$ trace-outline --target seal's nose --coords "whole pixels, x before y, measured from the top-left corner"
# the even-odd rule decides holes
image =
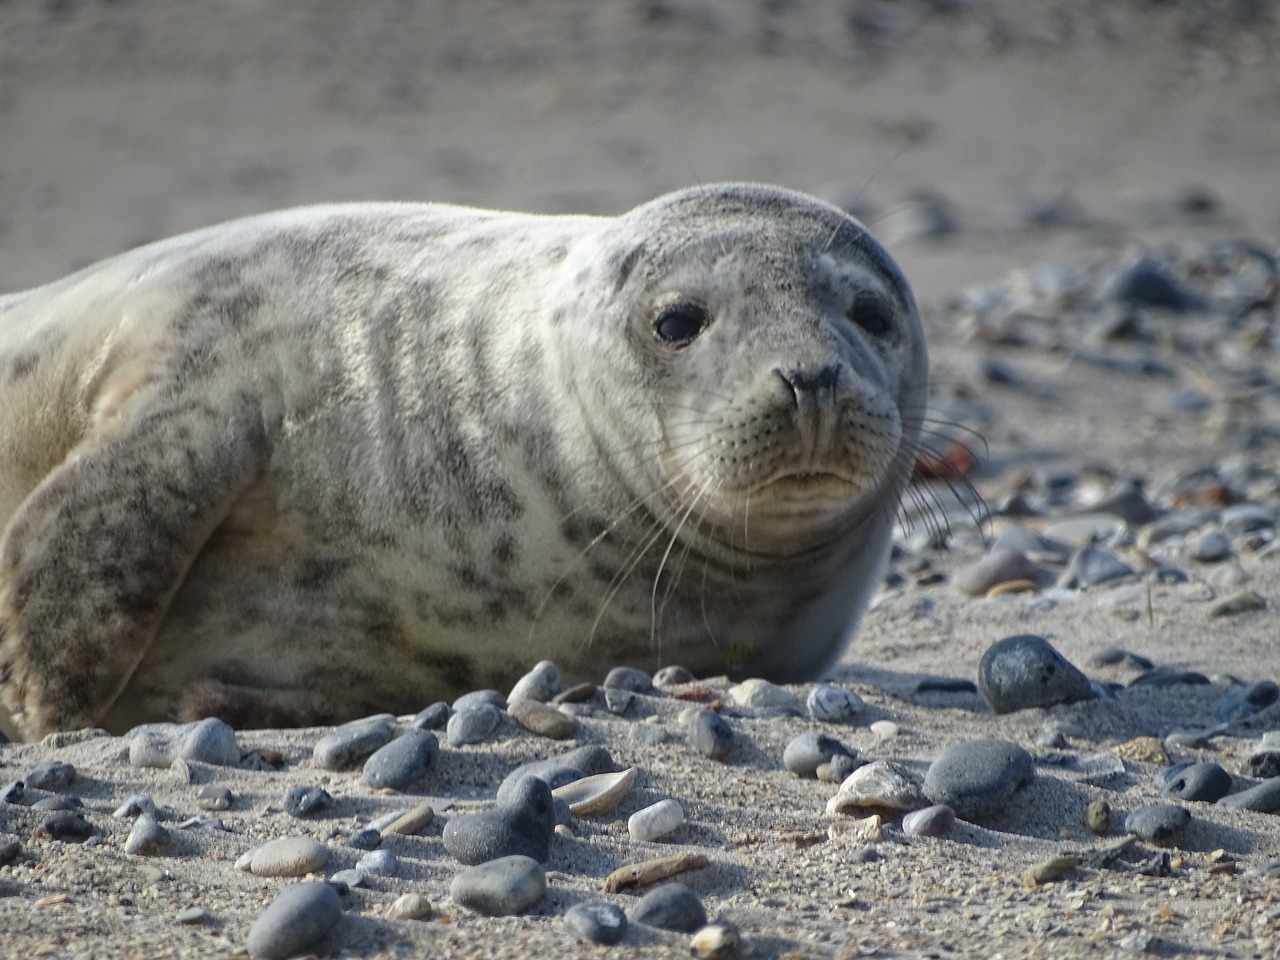
[[[780,369],[774,371],[791,392],[793,400],[798,406],[803,395],[813,395],[825,390],[831,390],[838,381],[840,370],[840,363],[831,363],[819,367],[799,368],[786,372]]]

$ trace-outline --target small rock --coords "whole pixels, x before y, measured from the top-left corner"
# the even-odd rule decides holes
[[[656,687],[664,689],[696,682],[696,677],[684,667],[676,665],[671,665],[660,669],[653,675],[653,682]]]
[[[1053,855],[1045,860],[1040,861],[1028,869],[1024,877],[1030,887],[1059,880],[1080,865],[1082,859],[1078,855],[1069,853]]]
[[[47,837],[64,842],[81,843],[96,835],[96,829],[77,811],[57,811],[42,821],[36,830],[36,835]]]
[[[22,853],[22,848],[20,842],[15,839],[4,839],[0,841],[0,868],[8,866],[16,861]]]
[[[338,922],[342,913],[341,898],[331,885],[320,882],[308,882],[286,886],[252,925],[247,940],[248,954],[255,960],[283,960],[305,953],[327,935]]]
[[[24,779],[27,788],[41,790],[58,790],[69,785],[77,779],[77,770],[72,764],[63,762],[55,762],[31,770]]]
[[[828,815],[845,814],[860,815],[877,811],[893,816],[924,806],[924,800],[919,784],[907,769],[891,761],[878,760],[857,768],[842,782],[836,795],[829,800],[826,809]]]
[[[936,804],[907,813],[903,816],[902,823],[903,832],[909,836],[920,836],[944,838],[950,834],[956,819],[955,811],[946,804]]]
[[[282,807],[289,815],[300,818],[321,812],[332,805],[332,796],[326,791],[320,787],[300,785],[292,788],[285,795],[282,802]]]
[[[1250,775],[1264,779],[1280,776],[1280,731],[1268,731],[1263,734],[1259,743],[1254,749],[1248,759],[1248,770]]]
[[[1072,559],[1066,570],[1059,579],[1057,584],[1060,588],[1077,590],[1092,587],[1118,579],[1134,575],[1134,570],[1122,561],[1112,552],[1102,547],[1090,545],[1081,548]]]
[[[793,694],[776,684],[760,678],[750,678],[728,689],[726,696],[727,700],[734,705],[743,708],[755,710],[775,710],[799,713],[799,705]]]
[[[811,689],[806,698],[806,709],[812,718],[821,722],[840,723],[849,723],[865,709],[865,704],[861,697],[849,690],[831,685],[821,684]]]
[[[30,805],[30,809],[48,811],[71,810],[79,810],[83,808],[83,803],[78,797],[58,795],[47,795]]]
[[[348,837],[344,845],[354,849],[365,850],[374,850],[381,844],[382,836],[380,830],[371,827],[362,829]]]
[[[446,731],[446,739],[450,747],[456,747],[484,742],[496,730],[501,718],[501,713],[493,704],[481,703],[456,709],[447,722]]]
[[[1021,551],[1003,548],[993,550],[982,558],[957,570],[952,578],[952,584],[963,593],[972,596],[984,596],[996,585],[1022,580],[1039,583],[1044,573],[1043,569],[1033,562]]]
[[[843,755],[856,759],[857,753],[836,739],[814,731],[806,731],[793,738],[785,747],[783,757],[783,765],[789,772],[804,778],[816,778],[818,766],[829,763],[834,756]]]
[[[408,893],[402,895],[389,905],[384,913],[384,918],[391,920],[423,920],[430,919],[434,912],[433,906],[427,897],[414,893]]]
[[[435,813],[434,808],[429,804],[421,804],[405,812],[381,828],[383,833],[406,836],[411,836],[419,833],[434,820]]]
[[[297,836],[286,836],[269,841],[253,850],[248,863],[248,870],[256,876],[279,877],[293,877],[321,871],[328,859],[328,847],[309,838]]]
[[[1280,686],[1270,680],[1262,680],[1249,685],[1232,689],[1222,697],[1214,707],[1214,714],[1217,719],[1230,722],[1240,720],[1275,704],[1280,698]]]
[[[1233,595],[1215,603],[1208,609],[1207,616],[1213,618],[1234,615],[1266,609],[1266,600],[1256,591],[1248,590]]]
[[[1125,832],[1145,841],[1163,844],[1183,830],[1192,820],[1191,814],[1186,808],[1172,804],[1155,804],[1140,807],[1129,814],[1125,821]]]
[[[1195,538],[1187,547],[1187,553],[1192,559],[1202,563],[1218,563],[1230,557],[1232,553],[1231,542],[1225,534],[1219,531],[1209,531]]]
[[[625,666],[620,666],[612,668],[604,679],[602,686],[607,690],[617,690],[649,695],[654,692],[654,685],[651,677],[645,672],[636,668]]]
[[[564,688],[557,666],[550,660],[542,660],[520,678],[507,696],[508,710],[511,705],[520,700],[532,700],[545,703],[550,700]]]
[[[629,836],[635,841],[655,841],[667,836],[684,824],[685,817],[684,810],[678,801],[668,798],[646,807],[631,815],[627,823]]]
[[[943,750],[930,766],[925,777],[923,792],[932,802],[950,805],[960,818],[970,822],[981,823],[998,815],[1018,791],[1031,783],[1035,776],[1034,764],[1029,754],[1018,745],[1003,740],[981,739],[956,744]]]
[[[1107,801],[1099,799],[1091,802],[1086,809],[1084,817],[1085,824],[1092,834],[1101,836],[1106,834],[1110,828],[1112,813],[1112,809]]]
[[[184,909],[177,914],[174,919],[177,924],[184,925],[190,925],[203,922],[208,916],[207,912],[202,908],[198,906],[192,906]]]
[[[450,713],[449,705],[443,700],[430,705],[415,715],[411,722],[411,726],[417,729],[430,730],[438,730],[446,726]]]
[[[635,694],[628,690],[612,688],[606,688],[604,692],[605,707],[612,713],[619,716],[624,715],[635,700]]]
[[[199,789],[196,794],[196,805],[201,809],[215,811],[228,810],[234,801],[234,796],[229,788],[214,784],[207,784]]]
[[[123,819],[134,819],[141,814],[146,813],[156,814],[157,810],[154,802],[150,796],[143,794],[136,794],[131,796],[113,811],[112,816]]]
[[[553,789],[588,775],[614,771],[614,762],[606,749],[599,745],[591,744],[569,750],[562,754],[546,759],[527,762],[518,766],[505,777],[497,792],[497,802],[501,804],[509,798],[514,787],[527,776],[535,776],[547,783]]]
[[[357,862],[356,869],[367,876],[390,877],[395,876],[398,866],[398,858],[391,850],[381,849],[369,853]]]
[[[693,933],[690,943],[691,953],[702,960],[719,960],[735,954],[741,945],[741,936],[734,926],[721,922],[707,925]]]
[[[561,740],[570,738],[576,734],[579,726],[578,719],[552,706],[531,698],[512,698],[507,711],[521,726],[532,732],[550,739]]]
[[[863,765],[865,761],[843,754],[836,754],[826,763],[820,765],[815,772],[819,780],[826,783],[842,783],[854,770]]]
[[[1118,302],[1138,307],[1152,307],[1177,312],[1183,312],[1199,308],[1202,304],[1200,298],[1186,287],[1180,279],[1156,259],[1145,255],[1138,257],[1121,267],[1108,284],[1110,298]]]
[[[350,868],[335,872],[329,879],[329,883],[335,885],[341,884],[349,890],[359,888],[365,885],[367,877],[360,869]]]
[[[880,720],[872,723],[868,728],[880,741],[886,741],[897,737],[900,731],[899,725],[896,722],[888,720]]]
[[[1263,813],[1274,813],[1280,810],[1280,776],[1263,781],[1242,791],[1225,796],[1217,801],[1217,805]]]
[[[735,741],[734,731],[727,721],[717,713],[705,708],[699,708],[693,712],[687,727],[687,735],[690,742],[700,753],[712,759],[723,761],[729,756]]]
[[[577,903],[564,914],[564,922],[576,936],[587,942],[609,946],[618,944],[625,934],[627,923],[626,915],[618,906],[604,902],[591,901]]]
[[[352,769],[365,761],[370,755],[393,739],[395,735],[394,717],[389,714],[380,714],[342,724],[317,742],[313,751],[313,761],[317,768],[333,771],[342,771]]]
[[[1210,762],[1202,762],[1188,765],[1174,776],[1166,779],[1160,785],[1163,792],[1183,800],[1213,803],[1228,794],[1232,787],[1232,778],[1220,765]]]
[[[994,712],[1000,714],[1033,707],[1042,707],[1093,699],[1094,693],[1087,678],[1043,638],[1035,635],[1015,635],[996,642],[984,653],[979,666],[978,682],[983,697]]]
[[[489,916],[505,916],[518,914],[530,908],[540,900],[546,891],[546,874],[538,861],[527,856],[513,855],[487,861],[461,871],[453,880],[450,887],[451,897],[456,904]]]
[[[137,818],[126,840],[124,848],[127,854],[150,855],[169,845],[173,841],[169,831],[160,825],[152,813],[144,813]]]
[[[626,916],[630,922],[678,932],[691,933],[706,925],[707,919],[703,905],[697,895],[685,885],[678,883],[667,883],[655,888],[643,896],[626,910]]]
[[[507,702],[505,696],[495,689],[483,689],[469,692],[457,698],[451,706],[454,712],[485,704],[489,705],[500,711],[506,710]]]
[[[374,752],[365,763],[362,774],[362,782],[370,787],[402,790],[419,783],[426,777],[438,748],[438,740],[432,732],[416,729],[410,729]]]
[[[442,838],[447,851],[462,863],[472,865],[517,854],[541,863],[547,859],[551,835],[556,825],[551,790],[544,781],[531,776],[522,779],[505,802],[488,811],[452,816],[445,825]]]
[[[1130,687],[1145,686],[1204,685],[1210,684],[1209,678],[1203,674],[1195,671],[1179,670],[1161,667],[1157,667],[1146,671],[1128,683]]]

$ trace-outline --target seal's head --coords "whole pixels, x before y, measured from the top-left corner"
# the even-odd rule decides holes
[[[871,518],[884,523],[891,517],[913,461],[925,399],[927,360],[916,304],[898,267],[861,224],[836,208],[800,194],[752,184],[696,188],[665,197],[611,222],[607,281],[583,286],[599,297],[590,334],[575,330],[576,343],[562,345],[582,372],[571,376],[598,442],[668,527],[683,522],[701,552],[780,558],[813,553],[858,533]]]

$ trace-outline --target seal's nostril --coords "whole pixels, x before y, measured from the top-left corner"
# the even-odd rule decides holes
[[[831,388],[836,384],[839,374],[839,364],[829,364],[816,369],[798,369],[787,375],[778,371],[780,375],[797,397],[799,393],[815,393],[822,390]]]
[[[799,399],[797,388],[792,379],[779,368],[775,368],[773,372],[777,375],[787,389],[790,391],[793,404],[798,405]]]

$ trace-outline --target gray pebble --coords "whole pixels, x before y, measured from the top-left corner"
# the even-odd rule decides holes
[[[491,703],[480,703],[459,708],[449,717],[446,727],[446,739],[449,746],[454,748],[466,745],[484,742],[496,729],[501,719],[501,711]]]
[[[16,861],[22,853],[22,848],[20,842],[15,839],[4,839],[0,841],[0,867],[8,866]]]
[[[208,784],[199,788],[196,794],[196,804],[200,809],[215,811],[229,810],[234,801],[234,796],[231,790],[227,787],[215,784]]]
[[[83,808],[83,803],[77,796],[49,795],[31,804],[30,808],[34,810],[54,811],[63,810],[78,810]]]
[[[29,771],[24,780],[26,787],[33,789],[48,790],[58,790],[73,783],[77,776],[76,768],[72,764],[63,762],[54,762]]]
[[[22,804],[24,800],[25,789],[25,782],[20,780],[15,780],[7,783],[0,791],[0,802],[17,805]]]
[[[506,709],[507,701],[504,695],[497,690],[489,689],[483,689],[469,692],[457,698],[452,705],[452,710],[456,712],[471,707],[486,704],[494,707],[500,711]]]
[[[1113,553],[1105,548],[1090,545],[1081,548],[1075,555],[1058,581],[1058,586],[1067,589],[1083,589],[1134,575],[1133,569],[1122,561]]]
[[[1183,830],[1192,820],[1191,814],[1186,808],[1173,804],[1154,804],[1140,807],[1129,814],[1125,821],[1125,832],[1148,842],[1164,843]]]
[[[1221,517],[1222,526],[1232,535],[1241,535],[1275,527],[1277,516],[1275,508],[1254,504],[1240,504],[1223,509]]]
[[[500,804],[509,799],[516,785],[527,776],[534,776],[544,781],[553,789],[584,776],[615,771],[615,765],[611,756],[604,747],[597,745],[586,745],[572,749],[553,757],[527,762],[518,766],[509,773],[498,788],[496,799]]]
[[[178,924],[183,925],[189,925],[199,923],[205,920],[208,915],[204,909],[198,906],[192,906],[182,910],[174,917],[174,921]]]
[[[307,882],[286,886],[252,925],[247,940],[248,954],[255,960],[282,960],[306,953],[332,930],[342,916],[342,903],[338,893],[327,883]]]
[[[705,708],[694,710],[687,727],[687,737],[696,750],[714,760],[725,760],[734,746],[735,734],[729,723],[717,713]]]
[[[697,678],[688,670],[682,666],[676,665],[671,665],[659,669],[653,676],[654,687],[663,688],[678,686],[695,682]]]
[[[605,690],[617,690],[648,695],[654,693],[654,686],[652,678],[644,671],[637,668],[625,666],[617,666],[610,670],[603,681],[602,686]]]
[[[1217,719],[1225,721],[1234,721],[1243,719],[1276,703],[1280,696],[1280,687],[1272,680],[1262,680],[1249,685],[1230,690],[1218,701],[1214,708],[1214,714]]]
[[[382,843],[382,835],[380,830],[370,827],[358,831],[347,838],[344,845],[358,850],[374,850]]]
[[[439,730],[446,725],[450,715],[449,705],[443,700],[430,705],[415,715],[411,723],[414,728],[428,730]]]
[[[1280,731],[1268,731],[1263,734],[1259,743],[1251,753],[1248,759],[1248,773],[1255,777],[1265,779],[1280,776]]]
[[[367,878],[366,874],[359,869],[355,868],[348,868],[336,872],[327,880],[331,884],[341,884],[350,889],[357,888],[363,886]]]
[[[684,810],[677,800],[668,798],[650,805],[632,814],[627,823],[629,836],[634,840],[643,842],[659,840],[675,831],[684,823],[685,817]]]
[[[128,854],[149,855],[169,845],[173,841],[169,831],[160,825],[152,813],[144,813],[137,818],[126,841],[124,849]]]
[[[1178,276],[1153,257],[1140,255],[1121,267],[1107,284],[1109,297],[1118,302],[1137,307],[1153,307],[1179,313],[1199,308],[1202,304],[1201,298],[1184,285]]]
[[[915,683],[913,689],[917,693],[978,693],[978,687],[973,681],[966,678],[935,676],[922,677]]]
[[[614,688],[605,688],[604,693],[604,700],[606,708],[612,713],[619,716],[624,715],[635,700],[635,694],[629,690]]]
[[[866,762],[848,754],[835,754],[826,764],[820,765],[816,772],[818,779],[824,782],[840,784],[855,770]]]
[[[133,819],[143,813],[150,813],[154,814],[158,811],[155,804],[150,796],[143,794],[136,794],[131,796],[113,811],[112,816],[123,819]]]
[[[410,729],[374,752],[364,764],[361,781],[369,787],[403,790],[421,782],[427,775],[438,747],[438,740],[433,732],[415,729]]]
[[[864,710],[865,704],[861,697],[851,691],[832,685],[820,684],[810,690],[805,701],[806,710],[813,719],[823,722],[838,723],[847,723],[853,720]]]
[[[1001,714],[1032,707],[1042,707],[1094,698],[1094,693],[1086,677],[1042,637],[1031,635],[1015,635],[996,642],[984,653],[979,665],[978,682],[982,695],[994,712]]]
[[[333,798],[327,791],[319,787],[299,785],[290,789],[283,798],[282,806],[286,813],[299,818],[309,816],[323,811],[331,806]]]
[[[286,836],[274,839],[248,852],[247,865],[248,871],[257,876],[286,877],[300,876],[322,870],[328,858],[328,848],[308,837]],[[237,865],[241,865],[246,860],[243,856]]]
[[[1156,667],[1141,674],[1128,683],[1130,687],[1147,686],[1201,685],[1208,685],[1210,682],[1208,677],[1200,672],[1160,667]]]
[[[1230,792],[1232,785],[1232,777],[1220,765],[1210,762],[1192,763],[1171,776],[1165,777],[1160,785],[1161,791],[1182,800],[1213,803]]]
[[[707,921],[705,910],[698,896],[688,887],[679,883],[667,883],[655,888],[643,896],[625,911],[629,922],[677,932],[691,933],[706,925]]]
[[[1228,537],[1220,531],[1209,531],[1195,538],[1188,546],[1188,555],[1194,560],[1204,563],[1218,563],[1230,557],[1232,553],[1231,543]]]
[[[550,839],[557,824],[550,787],[538,777],[529,776],[522,779],[511,791],[507,800],[491,810],[473,814],[460,814],[449,819],[443,830],[442,838],[446,850],[462,863],[472,865],[499,858],[518,854],[542,862],[548,858]]]
[[[1032,758],[1024,749],[1014,743],[993,739],[982,739],[959,743],[945,749],[931,764],[926,774],[923,792],[934,803],[949,805],[961,819],[972,822],[982,822],[998,815],[1018,791],[1032,782],[1035,774]]]
[[[1019,550],[1000,548],[993,550],[980,559],[957,570],[952,578],[953,585],[962,592],[971,596],[982,596],[999,584],[1020,580],[1041,581],[1044,571]]]
[[[354,768],[364,762],[370,755],[395,737],[394,717],[389,714],[380,714],[342,724],[317,742],[313,751],[313,762],[317,768],[333,771],[343,771]]]
[[[831,761],[834,756],[841,755],[856,758],[857,753],[836,739],[814,731],[806,731],[793,738],[785,747],[782,760],[784,766],[789,772],[804,778],[816,778],[818,766]]]
[[[369,853],[357,862],[356,869],[366,875],[382,877],[391,877],[395,875],[398,867],[398,858],[391,850],[381,849]]]
[[[921,836],[943,838],[949,835],[954,826],[956,815],[954,810],[946,804],[935,804],[928,807],[907,813],[902,818],[903,832],[909,836]]]
[[[577,718],[554,706],[527,697],[510,702],[508,714],[522,727],[531,732],[550,739],[559,740],[567,739],[575,735],[579,727]]]
[[[450,886],[450,894],[456,904],[489,916],[505,916],[518,914],[530,908],[540,900],[546,891],[546,874],[540,863],[527,856],[513,855],[491,860],[463,870],[455,877]]]
[[[1265,813],[1274,813],[1280,810],[1280,777],[1274,777],[1239,792],[1222,797],[1216,802],[1222,806]]]
[[[507,696],[508,706],[516,701],[528,699],[546,703],[564,689],[557,666],[551,660],[542,660],[518,680]]]
[[[216,765],[234,766],[239,764],[242,754],[231,727],[217,718],[207,718],[190,724],[149,724],[134,728],[128,735],[130,742],[130,765],[137,767],[168,768],[177,759]]]
[[[614,946],[621,941],[626,931],[627,919],[622,909],[610,903],[594,901],[575,904],[564,915],[564,923],[582,940],[600,945]]]
[[[96,830],[80,813],[71,811],[57,811],[42,821],[36,830],[36,834],[65,842],[83,843],[96,834]]]

